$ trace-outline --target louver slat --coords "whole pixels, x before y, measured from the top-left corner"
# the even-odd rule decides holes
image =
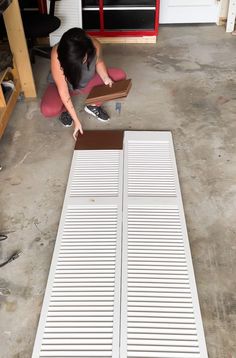
[[[126,132],[125,137],[123,215],[123,243],[121,321],[121,358],[207,358],[207,354],[200,313],[186,229],[175,161],[171,134],[167,132]]]
[[[119,324],[120,302],[120,268],[122,187],[122,152],[118,150],[103,151],[89,150],[75,151],[70,174],[50,272],[32,358],[51,357],[87,357],[91,358],[104,357],[117,358],[119,354]],[[109,171],[109,175],[104,179],[104,172]]]
[[[76,164],[71,186],[71,190],[70,194],[72,197],[77,196],[118,196],[119,186],[119,160],[120,152],[116,150],[100,150],[98,151],[92,151],[94,156],[91,156],[91,151],[78,151],[77,160],[77,166]],[[103,216],[103,224],[105,229],[110,223],[106,220],[106,216]],[[108,209],[107,214],[110,215]]]

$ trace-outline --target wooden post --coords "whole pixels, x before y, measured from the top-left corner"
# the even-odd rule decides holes
[[[23,27],[18,0],[13,0],[9,7],[4,11],[3,15],[9,42],[10,47],[13,54],[16,65],[19,75],[21,86],[22,89],[26,98],[36,97],[36,92],[34,80],[27,46]]]

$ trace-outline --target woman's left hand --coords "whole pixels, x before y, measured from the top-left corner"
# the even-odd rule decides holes
[[[112,87],[113,82],[111,78],[109,77],[108,77],[104,79],[104,84],[110,86],[108,87]]]
[[[83,130],[80,122],[78,120],[74,126],[74,128],[73,137],[75,141],[77,140],[79,132],[82,136],[83,132]]]

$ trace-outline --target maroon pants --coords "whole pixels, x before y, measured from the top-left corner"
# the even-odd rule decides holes
[[[42,114],[46,117],[54,117],[60,115],[63,111],[67,111],[63,104],[58,91],[56,84],[52,83],[48,85],[41,101],[41,110]],[[70,91],[71,96],[82,94],[88,94],[93,87],[103,84],[103,82],[97,72],[94,76],[83,89],[74,91]],[[120,80],[125,79],[126,75],[124,71],[120,69],[116,68],[108,68],[108,75],[114,82]]]

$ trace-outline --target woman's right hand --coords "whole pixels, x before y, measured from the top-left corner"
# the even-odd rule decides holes
[[[104,80],[104,84],[110,86],[108,87],[112,87],[113,82],[111,78],[110,77],[106,77]]]
[[[81,123],[79,121],[74,124],[74,128],[73,137],[75,141],[77,140],[79,132],[82,136],[83,132],[83,131]]]

